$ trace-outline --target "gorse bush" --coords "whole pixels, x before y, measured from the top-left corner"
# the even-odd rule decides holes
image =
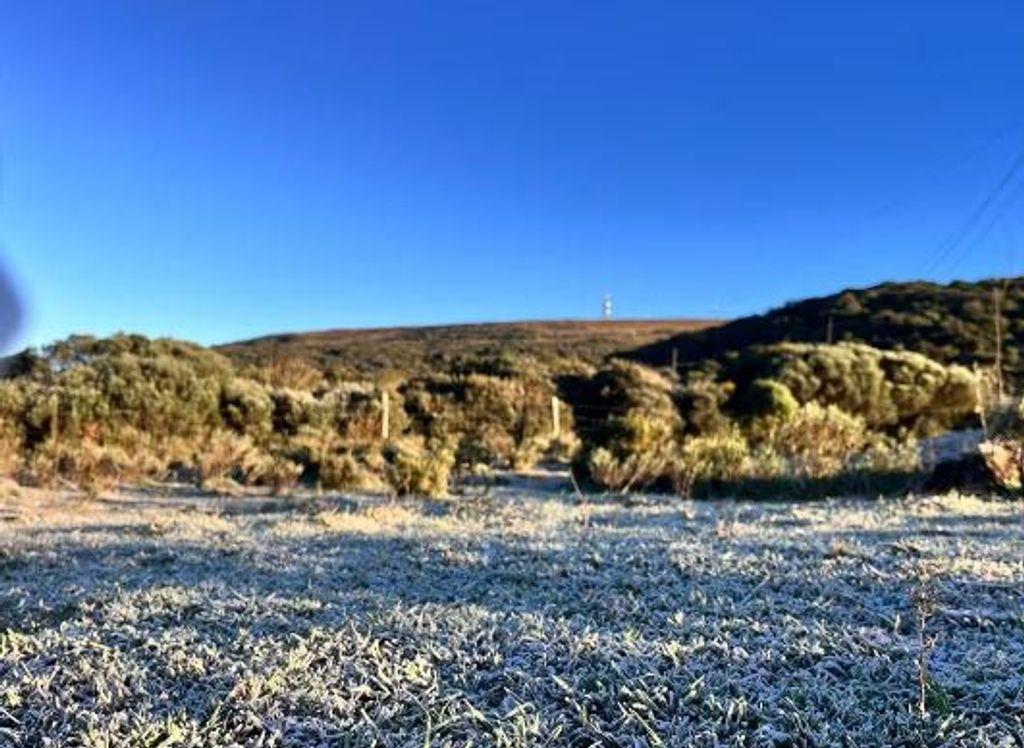
[[[243,485],[263,485],[285,490],[301,479],[314,483],[363,487],[375,483],[366,476],[376,471],[376,485],[383,485],[381,392],[370,384],[340,383],[313,391],[285,389],[239,375],[225,358],[202,348],[172,341],[151,341],[135,336],[119,336],[110,339],[72,338],[36,353],[21,355],[0,385],[0,444],[7,447],[3,472],[43,486],[63,482],[102,490],[118,482],[183,477],[209,490],[236,491]],[[406,424],[400,398],[392,392],[392,427],[400,432]],[[280,377],[295,382],[301,377]]]
[[[500,357],[459,360],[449,372],[410,380],[401,389],[413,432],[428,439],[455,443],[456,462],[464,468],[482,464],[518,468],[529,467],[552,446],[551,400],[556,394],[555,384],[533,362]],[[571,414],[565,413],[564,427],[571,430]]]
[[[833,405],[847,413],[863,418],[867,426],[872,429],[928,435],[941,432],[974,417],[978,403],[977,380],[972,372],[962,366],[944,366],[919,354],[902,351],[884,351],[860,344],[845,343],[836,345],[784,343],[771,346],[755,347],[723,363],[719,376],[734,383],[736,392],[725,406],[741,418],[757,417],[772,408],[793,410],[795,404]]]
[[[683,443],[672,466],[672,484],[677,493],[687,496],[691,495],[697,482],[723,482],[739,480],[750,472],[751,464],[751,454],[749,445],[746,439],[738,429],[734,428],[714,435],[691,437]]]
[[[576,389],[573,403],[582,447],[577,463],[582,473],[601,485],[623,491],[635,488],[651,487],[667,479],[683,430],[683,423],[676,400],[680,390],[678,381],[672,377],[630,362],[614,361]]]
[[[233,493],[248,485],[285,490],[299,483],[327,490],[363,489],[386,490],[396,480],[403,491],[441,492],[447,456],[438,450],[423,450],[419,462],[441,458],[441,467],[433,473],[404,452],[388,463],[383,450],[384,389],[369,383],[331,380],[295,365],[272,367],[255,378],[245,376],[219,355],[196,346],[119,335],[108,340],[75,338],[18,358],[0,387],[0,446],[7,446],[4,473],[41,485],[77,484],[101,491],[123,482],[172,479],[193,482],[205,490]],[[501,446],[510,461],[529,446],[530,428],[516,430],[525,398],[510,387],[506,399],[518,401],[510,413],[496,412],[493,427],[482,414],[497,401],[480,395],[490,391],[474,382],[464,404],[467,422],[461,427],[472,434],[511,431],[511,441]],[[397,387],[388,388],[388,417],[391,434],[400,440],[412,425]],[[311,385],[314,389],[294,389],[299,384]]]
[[[385,474],[392,489],[398,495],[442,496],[448,492],[455,455],[450,446],[437,443],[426,445],[416,440],[407,439],[390,443],[384,450],[384,458],[386,462]]]
[[[820,478],[834,475],[854,467],[853,463],[869,444],[869,433],[863,419],[848,413],[833,405],[823,406],[811,401],[786,417],[772,417],[773,422],[762,429],[761,445],[768,453],[780,456],[785,462],[788,473],[797,477]]]
[[[46,443],[32,453],[25,466],[23,480],[31,485],[46,487],[56,487],[63,483],[76,486],[88,493],[94,495],[113,488],[123,481],[137,477],[136,467],[125,451],[117,447],[99,445],[91,440],[74,444]]]
[[[920,469],[914,435],[966,417],[975,403],[973,376],[958,367],[943,367],[914,354],[880,352],[863,346],[782,346],[748,352],[747,358],[691,373],[683,384],[671,372],[652,370],[635,363],[613,362],[573,389],[583,445],[578,466],[596,485],[625,492],[637,488],[668,488],[688,495],[696,491],[737,490],[744,481],[762,485],[771,481],[814,482],[846,475],[913,473]]]
[[[737,403],[739,411],[748,419],[763,419],[784,420],[793,416],[800,409],[800,404],[787,384],[773,379],[758,378],[754,380],[749,387],[745,388]]]
[[[265,387],[253,381],[237,377],[233,377],[222,385],[220,397],[220,415],[224,425],[240,434],[248,434],[260,437],[270,434],[274,428],[274,417],[275,402],[271,392]]]
[[[190,344],[119,335],[105,340],[78,337],[14,358],[0,387],[0,446],[5,449],[2,472],[41,485],[76,483],[97,490],[144,480],[191,481],[207,490],[235,492],[248,485],[284,490],[296,485],[325,490],[388,490],[402,494],[438,495],[447,491],[453,477],[495,468],[526,469],[547,456],[573,460],[578,477],[612,490],[724,491],[739,481],[787,479],[811,482],[847,473],[911,470],[912,438],[968,421],[979,403],[979,378],[962,367],[941,365],[918,354],[878,350],[862,345],[780,344],[755,348],[680,374],[614,358],[597,370],[574,364],[557,369],[522,354],[470,355],[451,358],[431,374],[374,383],[344,380],[336,370],[313,373],[307,361],[238,368],[218,354]],[[562,401],[560,433],[553,432],[552,398]]]
[[[230,492],[242,485],[257,483],[268,474],[272,464],[272,459],[258,447],[251,437],[224,430],[217,430],[208,434],[193,456],[193,462],[197,469],[199,487],[208,490]]]

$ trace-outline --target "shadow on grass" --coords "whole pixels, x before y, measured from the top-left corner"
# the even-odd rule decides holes
[[[744,478],[733,480],[706,480],[695,483],[692,492],[692,498],[704,499],[719,498],[736,498],[754,500],[810,500],[840,497],[895,498],[920,490],[925,484],[929,475],[921,471],[853,471],[832,476],[816,478],[801,477]]]

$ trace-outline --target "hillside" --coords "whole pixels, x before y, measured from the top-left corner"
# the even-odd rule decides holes
[[[1018,386],[1024,383],[1024,364],[1019,351],[1024,342],[1024,277],[953,283],[945,285],[924,282],[888,283],[865,289],[849,289],[833,295],[794,302],[764,314],[739,319],[717,327],[684,334],[642,345],[632,352],[631,357],[654,366],[670,365],[674,356],[682,368],[754,345],[784,342],[824,342],[830,337],[835,341],[855,341],[886,349],[905,349],[920,352],[940,362],[991,365],[995,358],[994,291],[1002,292],[1002,314],[1004,368],[1008,381]]]
[[[218,350],[241,364],[259,364],[278,358],[303,358],[322,368],[334,368],[367,376],[387,372],[424,373],[458,357],[508,353],[532,355],[542,362],[552,365],[575,358],[596,364],[612,353],[650,345],[656,341],[690,332],[703,330],[721,323],[712,320],[670,319],[666,320],[537,321],[362,329],[342,329],[303,333],[273,335],[219,346]]]

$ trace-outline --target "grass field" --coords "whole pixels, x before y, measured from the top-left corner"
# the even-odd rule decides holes
[[[655,498],[577,503],[554,486],[513,486],[459,501],[394,503],[374,498],[311,498],[292,501],[203,499],[158,492],[90,501],[33,492],[0,503],[0,745],[25,746],[518,746],[1021,745],[1024,740],[1024,536],[1019,506],[967,498],[926,498],[901,502],[705,503]],[[928,664],[925,715],[919,712],[919,663]],[[918,609],[927,611],[923,651]]]

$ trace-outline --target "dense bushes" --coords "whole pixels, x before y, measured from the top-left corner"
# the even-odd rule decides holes
[[[403,440],[390,443],[385,447],[386,473],[390,484],[398,495],[415,495],[438,496],[447,493],[452,468],[455,461],[455,455],[450,447],[437,443],[425,446],[413,440]]]
[[[960,366],[945,367],[917,354],[876,350],[864,345],[783,344],[758,348],[705,370],[691,372],[684,383],[670,370],[653,370],[638,364],[616,361],[573,389],[577,408],[583,449],[576,465],[597,485],[624,491],[646,486],[690,493],[697,488],[739,490],[739,484],[775,481],[822,482],[838,476],[911,473],[918,469],[916,436],[930,434],[972,418],[977,405],[977,382],[973,374]]]
[[[205,489],[231,493],[246,485],[285,489],[297,483],[329,490],[366,489],[435,494],[446,492],[453,469],[486,466],[528,467],[553,448],[563,449],[570,440],[551,433],[551,399],[556,390],[551,378],[530,359],[506,356],[457,359],[447,371],[387,386],[342,380],[310,371],[309,365],[276,361],[265,367],[237,370],[222,356],[194,345],[118,335],[111,339],[73,338],[38,352],[19,355],[0,384],[0,446],[6,446],[4,472],[35,484],[73,483],[100,490],[122,482],[150,480],[189,480]],[[383,433],[385,393],[388,401],[388,437]],[[565,412],[563,434],[571,434],[571,414]]]
[[[785,341],[820,342],[828,340],[858,342],[886,350],[903,349],[920,353],[939,363],[991,368],[996,350],[993,334],[997,294],[1003,323],[1003,367],[1009,383],[1018,390],[1024,383],[1024,358],[1020,353],[1024,345],[1024,277],[944,285],[929,283],[887,283],[872,288],[849,290],[828,296],[803,300],[774,309],[766,314],[741,318],[719,327],[665,339],[634,351],[631,356],[650,365],[664,366],[675,360],[686,370],[708,360],[722,360],[731,352],[741,352],[758,345],[774,345]]]
[[[448,372],[410,380],[400,389],[410,418],[412,431],[428,439],[455,444],[455,463],[465,469],[481,464],[520,468],[529,467],[558,443],[552,431],[551,402],[556,393],[555,384],[530,360],[499,357],[461,360]],[[571,416],[566,412],[563,423],[566,433],[571,431]]]
[[[717,376],[735,383],[736,393],[727,406],[740,417],[758,417],[772,410],[792,410],[795,404],[817,403],[836,406],[847,413],[862,417],[871,429],[929,435],[945,431],[975,414],[978,394],[976,378],[962,366],[945,366],[919,354],[903,351],[885,351],[854,343],[833,345],[798,343],[783,344],[755,347],[725,361]]]
[[[790,343],[756,347],[680,375],[616,359],[594,372],[570,367],[557,373],[526,356],[461,356],[433,374],[384,384],[340,380],[335,373],[314,376],[306,365],[239,370],[220,355],[194,345],[120,335],[112,339],[71,338],[38,353],[19,355],[0,384],[0,442],[3,473],[39,485],[71,483],[97,491],[123,482],[188,480],[207,490],[231,492],[248,485],[284,490],[297,484],[329,490],[375,490],[435,495],[447,491],[452,476],[494,467],[525,468],[546,456],[573,457],[577,475],[614,490],[659,489],[688,493],[731,490],[739,481],[821,481],[840,475],[913,470],[913,439],[966,421],[976,408],[980,383],[971,372],[901,351],[882,351],[858,344],[821,345]],[[553,433],[552,400],[557,397],[572,407],[561,410],[561,432]],[[384,402],[388,402],[388,435],[384,435]]]
[[[279,381],[317,381],[321,386],[314,390],[293,390],[239,375],[225,358],[197,346],[127,335],[108,339],[72,338],[39,352],[19,355],[10,377],[0,382],[0,444],[4,449],[3,472],[36,485],[72,484],[99,491],[125,481],[189,479],[204,489],[231,492],[246,484],[284,490],[299,481],[325,488],[386,488],[389,474],[382,450],[383,391],[371,384],[340,382],[329,387],[298,369],[281,365],[275,375]],[[408,424],[399,395],[392,390],[390,414],[392,433],[401,434]],[[421,483],[403,478],[396,490],[415,490]],[[428,489],[438,492],[442,478],[435,478]]]
[[[574,394],[573,406],[577,413],[578,433],[584,446],[577,463],[599,484],[624,490],[653,486],[666,479],[683,431],[683,423],[676,400],[680,393],[679,383],[674,377],[630,362],[614,361],[580,386]]]

